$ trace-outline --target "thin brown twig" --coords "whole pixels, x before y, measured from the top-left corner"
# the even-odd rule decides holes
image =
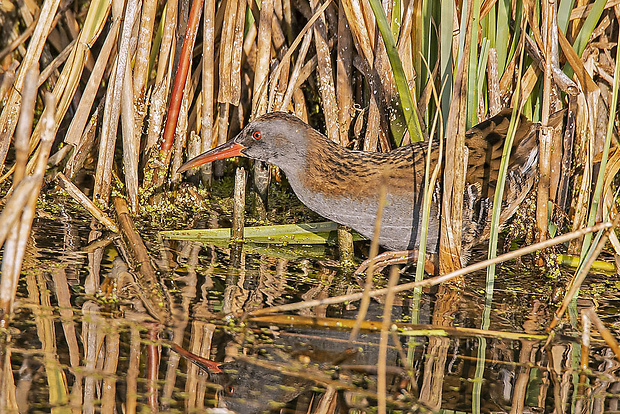
[[[386,412],[387,378],[387,350],[392,311],[395,297],[394,289],[397,285],[399,280],[399,272],[397,267],[391,268],[385,301],[381,328],[379,348],[377,388],[378,402],[378,413],[385,414]]]
[[[372,260],[369,265],[364,287],[363,296],[354,328],[353,327],[349,341],[354,342],[360,329],[361,324],[364,320],[370,304],[370,294],[373,284],[373,279],[375,264]],[[379,249],[379,238],[381,227],[382,216],[386,201],[387,190],[385,185],[380,186],[379,202],[376,220],[375,219],[374,235],[371,244],[370,253],[369,255],[371,259],[377,256]]]

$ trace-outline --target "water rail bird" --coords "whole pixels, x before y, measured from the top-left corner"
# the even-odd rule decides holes
[[[259,117],[252,121],[232,140],[198,156],[183,165],[179,172],[216,160],[238,156],[264,161],[279,167],[285,174],[293,190],[302,203],[325,218],[350,227],[370,239],[373,235],[381,185],[385,186],[386,198],[379,238],[380,245],[391,250],[404,250],[417,249],[420,243],[425,166],[429,142],[416,142],[385,153],[354,151],[341,147],[295,116],[281,112],[273,112]],[[492,204],[504,143],[513,110],[507,109],[466,131],[465,143],[468,148],[468,160],[463,210],[463,238],[462,247],[465,257],[473,246],[488,238]],[[512,216],[531,188],[537,174],[538,156],[537,132],[539,125],[522,117],[516,132],[510,158],[500,221],[501,225]],[[440,179],[433,190],[427,241],[427,253],[433,254],[439,250],[441,186]],[[438,161],[438,144],[435,140],[431,148],[431,172]],[[551,118],[550,125],[559,124],[563,113],[556,113]]]

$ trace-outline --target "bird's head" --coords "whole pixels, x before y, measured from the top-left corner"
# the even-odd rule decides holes
[[[178,172],[183,172],[212,161],[238,156],[243,156],[273,164],[281,168],[285,171],[299,167],[307,153],[309,139],[312,139],[312,135],[320,135],[308,125],[295,116],[281,112],[275,112],[261,116],[250,123],[233,139],[190,160],[180,167]]]

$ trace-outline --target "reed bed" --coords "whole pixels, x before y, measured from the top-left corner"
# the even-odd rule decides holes
[[[230,139],[253,118],[272,111],[291,111],[343,146],[368,151],[387,151],[416,140],[441,140],[444,155],[442,170],[427,171],[428,190],[436,179],[443,182],[439,279],[421,280],[425,263],[424,247],[417,253],[418,281],[371,292],[371,270],[364,297],[383,295],[428,286],[463,276],[460,241],[467,146],[465,130],[508,107],[541,124],[539,177],[526,239],[540,243],[513,255],[496,257],[504,176],[499,177],[488,261],[474,266],[480,268],[571,239],[567,254],[580,257],[580,266],[557,316],[559,321],[585,276],[609,239],[610,251],[620,255],[620,243],[614,229],[618,219],[615,186],[620,163],[616,130],[620,61],[616,52],[620,33],[620,5],[604,1],[473,1],[461,2],[350,0],[331,1],[281,0],[260,3],[245,0],[141,1],[96,0],[89,3],[46,0],[40,2],[2,3],[0,18],[0,148],[1,182],[9,186],[0,218],[0,240],[4,247],[0,285],[0,305],[5,326],[12,306],[39,191],[43,185],[50,152],[54,169],[47,174],[90,211],[102,227],[123,234],[132,268],[141,274],[141,298],[153,320],[168,322],[170,301],[160,288],[152,261],[130,220],[173,198],[182,180],[208,191],[214,179],[226,174],[221,161],[181,176],[175,172],[184,161]],[[257,162],[251,174],[264,212],[272,169]],[[363,294],[249,312],[249,316],[361,299]],[[95,317],[83,337],[88,338],[87,366],[96,364],[93,352],[104,340]],[[106,335],[107,373],[117,371],[118,335]],[[549,127],[550,116],[566,107],[567,113],[563,129]],[[130,386],[136,388],[137,351],[132,348]],[[486,315],[492,305],[493,266],[488,274]],[[149,347],[149,367],[157,371],[159,350]],[[95,384],[92,379],[84,382],[86,400],[92,402]],[[370,269],[394,262],[389,255],[370,263]],[[55,398],[62,403],[69,397],[61,385]],[[153,390],[158,372],[151,372],[147,378]],[[518,117],[514,115],[508,139],[512,139]],[[159,406],[154,390],[148,406]],[[100,287],[98,282],[85,288],[92,294]],[[117,223],[105,212],[115,207]],[[114,401],[111,385],[103,399]],[[140,338],[132,327],[132,347]],[[148,332],[155,341],[159,332],[155,327]],[[597,316],[587,312],[586,317],[598,324]],[[385,321],[382,342],[388,341]],[[209,337],[213,330],[210,326],[202,336]],[[60,375],[52,366],[49,375]]]
[[[229,139],[252,118],[272,110],[290,111],[324,131],[330,139],[354,148],[387,151],[400,144],[432,137],[446,138],[442,235],[442,272],[460,267],[460,241],[461,198],[463,185],[464,131],[508,105],[545,125],[551,113],[568,106],[570,126],[562,132],[543,129],[536,220],[537,239],[547,238],[550,204],[568,213],[574,229],[594,224],[602,197],[607,210],[612,198],[603,194],[603,184],[612,182],[605,168],[593,195],[591,189],[595,165],[606,166],[613,140],[604,127],[613,106],[614,54],[617,7],[598,0],[589,5],[523,2],[521,8],[506,2],[462,3],[403,2],[380,4],[374,1],[310,2],[278,2],[264,6],[239,0],[230,4],[202,1],[185,4],[129,1],[125,4],[101,0],[90,4],[50,2],[7,7],[3,22],[8,41],[2,45],[2,111],[0,115],[0,160],[5,170],[2,180],[11,178],[16,164],[11,149],[22,99],[25,74],[39,61],[45,66],[38,82],[40,90],[50,90],[57,99],[54,151],[64,149],[62,171],[71,181],[84,169],[95,176],[91,200],[107,209],[114,187],[126,196],[134,215],[161,199],[152,195],[168,191],[183,179],[174,172],[183,161]],[[195,183],[208,187],[214,173],[208,165],[199,172],[187,173]],[[42,128],[37,126],[29,137],[28,154],[37,154]],[[429,129],[436,113],[442,113],[441,128]],[[572,243],[571,252],[580,251],[580,242]],[[223,173],[216,162],[216,176]]]

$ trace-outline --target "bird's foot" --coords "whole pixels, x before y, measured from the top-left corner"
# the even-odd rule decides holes
[[[363,273],[367,271],[372,264],[374,267],[374,272],[379,272],[388,266],[393,265],[414,263],[418,258],[418,250],[406,250],[404,251],[387,251],[378,255],[373,258],[365,260],[354,273],[354,276],[358,277]],[[428,255],[427,253],[424,266],[427,273],[431,274],[435,274],[438,267],[437,264],[436,255]]]

